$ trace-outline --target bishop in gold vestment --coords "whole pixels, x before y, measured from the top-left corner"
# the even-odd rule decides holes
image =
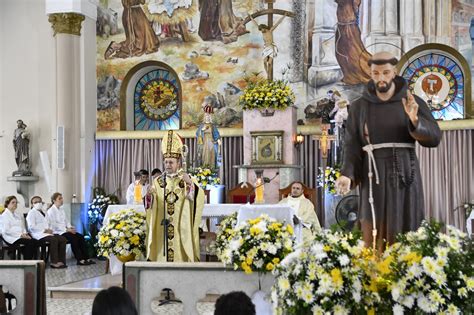
[[[160,262],[192,262],[199,261],[200,254],[199,243],[199,226],[201,222],[202,212],[204,205],[204,192],[195,181],[181,169],[182,147],[182,141],[174,131],[168,131],[163,140],[162,149],[166,174],[154,179],[147,199],[149,203],[147,210],[147,259]],[[167,222],[167,244],[164,243],[164,212]]]

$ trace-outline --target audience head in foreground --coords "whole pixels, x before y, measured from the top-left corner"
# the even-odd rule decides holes
[[[251,300],[244,292],[240,291],[234,291],[227,294],[220,296],[216,302],[214,315],[256,315],[255,306]]]
[[[138,315],[136,308],[128,292],[122,288],[118,287],[110,287],[99,292],[95,298],[93,302],[92,315]]]

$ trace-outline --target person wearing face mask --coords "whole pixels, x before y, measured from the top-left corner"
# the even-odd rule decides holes
[[[63,198],[61,193],[57,192],[52,195],[51,200],[53,204],[48,210],[47,216],[52,230],[55,235],[60,235],[64,237],[68,240],[71,245],[73,253],[77,261],[77,265],[86,265],[95,264],[95,262],[89,259],[86,247],[86,243],[82,234],[76,232],[76,229],[70,223],[67,218],[63,208]]]
[[[4,203],[5,209],[2,214],[2,218],[3,224],[2,235],[3,239],[9,244],[18,245],[23,244],[23,255],[24,259],[29,260],[36,259],[39,245],[39,242],[31,237],[27,232],[25,228],[22,216],[16,212],[18,202],[16,196],[7,196]]]
[[[67,240],[65,237],[58,235],[54,235],[45,212],[43,212],[43,208],[44,204],[40,196],[33,196],[31,200],[32,209],[28,213],[26,219],[28,224],[28,228],[33,238],[40,241],[43,247],[45,242],[49,242],[49,250],[51,261],[50,267],[55,268],[66,268],[66,248]]]

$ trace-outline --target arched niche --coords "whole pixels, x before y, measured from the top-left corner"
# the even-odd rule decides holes
[[[462,55],[456,50],[448,45],[431,43],[418,46],[410,50],[402,57],[397,67],[401,76],[407,79],[410,90],[425,100],[430,107],[434,117],[439,120],[451,120],[464,119],[473,117],[474,112],[471,100],[471,75],[470,66]]]
[[[136,65],[128,71],[122,83],[120,93],[120,130],[161,130],[180,129],[182,120],[182,87],[178,75],[175,70],[163,62],[155,61],[146,61]]]

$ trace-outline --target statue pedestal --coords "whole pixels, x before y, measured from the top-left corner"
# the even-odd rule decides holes
[[[25,207],[29,207],[29,197],[30,199],[29,191],[29,187],[31,183],[36,182],[39,180],[39,176],[10,176],[12,177],[7,177],[7,181],[12,182],[16,182],[17,189],[17,193],[23,197],[25,201]]]
[[[255,169],[264,170],[263,177],[273,178],[278,171],[279,174],[271,182],[264,185],[264,199],[266,204],[278,203],[279,199],[279,189],[285,188],[294,181],[300,180],[301,169],[304,167],[300,165],[267,165],[264,164],[260,165],[245,165],[233,166],[234,168],[238,168],[238,179],[239,183],[244,182],[248,182],[255,186],[256,178]]]

